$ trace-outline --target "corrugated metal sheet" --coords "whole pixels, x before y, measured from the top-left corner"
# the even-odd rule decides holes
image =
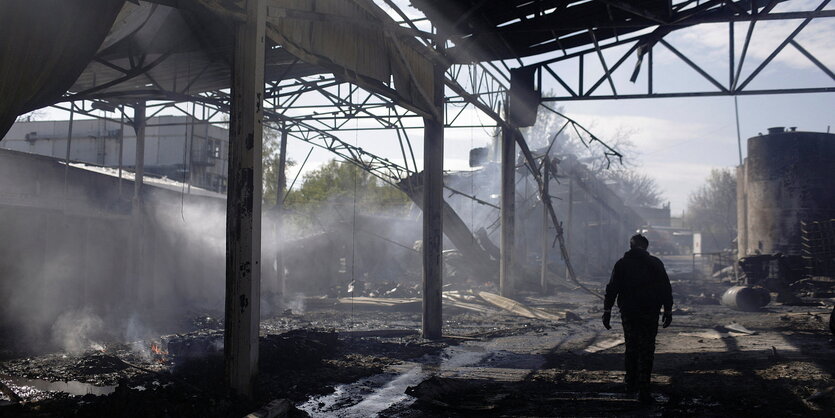
[[[293,0],[273,0],[268,3],[268,34],[275,41],[303,60],[323,66],[361,86],[375,90],[374,85],[363,78],[371,79],[388,86],[393,81],[398,97],[392,98],[408,106],[428,114],[432,113],[434,73],[428,50],[413,39],[399,38],[393,34],[396,24],[389,16],[370,1],[320,0],[315,1]]]
[[[196,2],[181,2],[179,9],[156,4],[143,3],[139,6],[129,3],[125,5],[97,55],[69,90],[85,98],[111,98],[128,101],[133,98],[166,99],[168,94],[190,95],[228,88],[231,77],[231,65],[236,15],[230,12],[222,13],[207,9]],[[293,64],[297,59],[282,48],[269,48],[265,58],[267,80],[308,75],[324,72],[321,68],[302,63]],[[103,63],[103,62],[128,70],[135,67],[142,70],[125,73]]]
[[[228,88],[231,77],[230,67],[235,23],[243,20],[243,2],[231,0],[181,0],[176,8],[143,2],[138,5],[117,0],[0,0],[0,122],[9,125],[18,114],[54,103],[67,91],[77,94],[76,98],[121,100],[146,99],[163,99],[172,94],[192,94]],[[266,24],[270,41],[284,48],[269,48],[266,57],[266,80],[331,72],[368,90],[377,92],[406,107],[424,114],[432,114],[433,74],[430,50],[408,36],[395,36],[396,23],[370,0],[267,0],[272,15]]]
[[[4,135],[18,115],[41,107],[63,94],[77,78],[102,43],[123,4],[123,0],[2,0],[0,4],[0,138]]]

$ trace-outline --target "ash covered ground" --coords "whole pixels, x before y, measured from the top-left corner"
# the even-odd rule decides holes
[[[33,355],[6,350],[0,368],[0,378],[26,402],[11,404],[8,397],[0,394],[0,415],[30,417],[94,417],[105,416],[172,417],[243,416],[276,399],[288,399],[294,406],[289,416],[370,416],[393,417],[446,416],[831,416],[835,413],[835,349],[827,326],[833,300],[805,298],[802,305],[771,304],[757,312],[740,312],[718,305],[715,295],[722,292],[721,286],[690,286],[685,280],[672,283],[677,294],[673,325],[659,332],[653,380],[654,404],[645,407],[623,394],[623,336],[618,322],[609,332],[600,325],[600,303],[594,296],[578,291],[561,291],[555,296],[522,295],[517,300],[538,311],[562,317],[558,320],[528,318],[477,301],[476,292],[458,291],[458,298],[485,309],[444,306],[444,340],[430,341],[420,338],[420,305],[403,298],[386,305],[370,303],[387,298],[308,298],[303,309],[289,310],[261,322],[260,369],[254,400],[235,399],[223,389],[222,324],[203,314],[177,334],[150,341],[105,344],[78,354],[60,353]],[[49,388],[45,381],[60,382]]]

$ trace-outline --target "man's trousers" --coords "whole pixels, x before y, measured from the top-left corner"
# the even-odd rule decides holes
[[[653,364],[656,336],[658,331],[659,313],[650,314],[644,313],[621,313],[624,331],[626,351],[625,356],[625,369],[626,373],[625,382],[628,390],[634,392],[649,393],[651,375]]]

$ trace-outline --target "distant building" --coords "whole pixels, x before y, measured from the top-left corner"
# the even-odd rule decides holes
[[[649,225],[656,226],[670,227],[671,225],[670,203],[668,203],[659,208],[642,206],[630,206],[634,211],[646,221]]]
[[[161,116],[148,119],[146,130],[145,149],[145,175],[164,177],[189,183],[194,186],[222,193],[227,190],[228,130],[185,116]],[[115,168],[121,166],[130,171],[134,171],[136,139],[135,131],[129,124],[124,125],[124,139],[120,150],[121,127],[119,123],[96,119],[73,121],[70,155],[70,161]],[[59,158],[66,158],[69,121],[31,121],[16,123],[0,143],[1,148]]]

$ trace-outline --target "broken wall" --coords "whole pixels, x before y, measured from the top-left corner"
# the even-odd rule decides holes
[[[3,150],[0,154],[0,248],[0,325],[22,338],[34,342],[51,341],[60,346],[65,334],[80,332],[73,324],[98,324],[84,332],[107,333],[113,338],[132,339],[142,330],[163,329],[188,316],[211,310],[222,311],[225,273],[225,202],[221,199],[187,195],[146,185],[143,189],[143,204],[140,210],[132,212],[133,182],[123,180],[120,195],[119,179],[64,165],[50,158]],[[141,228],[135,229],[135,215],[141,218]]]

